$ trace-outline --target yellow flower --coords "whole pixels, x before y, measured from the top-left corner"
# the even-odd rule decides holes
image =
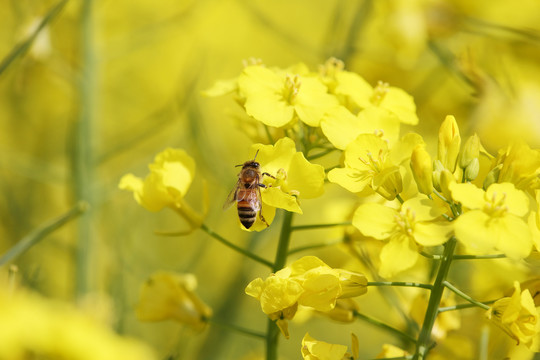
[[[384,110],[400,122],[410,125],[414,125],[418,124],[418,118],[416,114],[416,107],[413,98],[403,90],[381,82],[374,88],[358,74],[344,70],[344,64],[337,59],[331,58],[326,63],[321,70],[321,76],[322,80],[328,87],[333,94],[339,99],[341,104],[355,113],[360,109],[367,109],[373,107]]]
[[[337,148],[343,150],[361,134],[373,134],[381,136],[391,144],[393,144],[398,140],[400,125],[399,120],[391,113],[387,110],[376,107],[370,107],[360,112],[355,116],[349,110],[342,106],[338,106],[327,111],[321,122],[321,128],[324,134],[333,145]]]
[[[166,207],[180,208],[183,203],[183,199],[193,179],[195,172],[195,162],[184,150],[168,148],[156,156],[154,162],[149,165],[150,173],[144,180],[131,174],[124,175],[120,181],[119,188],[132,191],[137,202],[149,211],[158,211]]]
[[[120,336],[107,326],[97,321],[95,317],[83,313],[67,304],[43,298],[37,295],[20,291],[13,293],[0,288],[0,359],[20,360],[31,359],[116,360],[116,359],[153,360],[157,358],[149,347],[138,341]]]
[[[409,157],[414,147],[423,141],[419,136],[414,134],[410,134],[404,137],[390,150],[386,141],[375,135],[371,134],[361,134],[355,140],[348,145],[345,152],[344,168],[337,168],[330,171],[328,175],[329,180],[340,185],[350,191],[356,193],[364,190],[368,186],[385,198],[392,201],[403,189],[402,182],[402,177],[400,173],[400,164]]]
[[[294,262],[290,265],[271,275],[265,280],[258,278],[249,283],[245,290],[246,294],[251,296],[260,301],[262,311],[274,320],[290,320],[295,314],[298,305],[306,306],[319,311],[331,311],[335,306],[338,298],[345,298],[363,295],[367,290],[367,280],[364,275],[340,269],[333,269],[315,256],[306,256]],[[285,331],[287,325],[278,323],[278,324],[287,338],[289,333]]]
[[[485,315],[511,337],[516,340],[518,344],[523,344],[530,348],[533,344],[533,342],[540,331],[539,315],[529,290],[521,291],[519,283],[515,281],[514,286],[515,290],[512,296],[503,298],[496,301],[487,312]]]
[[[457,201],[470,210],[464,213],[453,222],[457,239],[472,250],[485,253],[495,250],[501,251],[511,258],[518,259],[528,256],[532,247],[532,234],[527,224],[523,218],[528,213],[529,200],[525,193],[516,189],[512,183],[493,184],[485,191],[469,183],[465,184],[454,183],[449,186],[453,199]]]
[[[513,183],[517,189],[527,191],[534,196],[534,189],[540,189],[540,150],[532,149],[524,142],[516,142],[499,151],[492,168],[497,169],[495,181],[499,183],[508,182]]]
[[[290,74],[269,69],[261,65],[246,67],[238,79],[238,85],[240,96],[246,100],[244,106],[247,114],[269,126],[280,127],[287,125],[298,119],[310,126],[317,127],[326,111],[338,104],[337,99],[328,93],[326,87],[317,78],[300,74]]]
[[[336,344],[332,344],[317,340],[313,338],[307,332],[302,341],[302,347],[301,351],[304,360],[344,360],[353,359],[351,355],[347,351],[347,346],[343,345]]]
[[[438,158],[446,169],[453,173],[455,169],[461,145],[461,139],[457,122],[453,116],[449,115],[445,119],[441,125],[439,130],[438,147]]]
[[[252,146],[253,154],[258,151],[257,160],[261,165],[261,171],[271,174],[275,179],[263,175],[263,182],[267,187],[261,189],[263,215],[269,224],[273,221],[276,208],[281,208],[291,212],[302,213],[298,199],[308,199],[318,197],[324,193],[324,169],[321,165],[313,164],[306,160],[302,152],[297,152],[293,140],[285,137],[277,141],[275,145],[256,144]],[[259,231],[267,227],[258,217],[251,230]]]
[[[192,228],[197,228],[202,222],[202,216],[194,211],[183,199],[190,186],[195,174],[195,162],[184,150],[168,148],[156,155],[153,163],[149,165],[150,172],[144,180],[132,174],[124,175],[121,179],[119,185],[120,189],[132,191],[135,199],[141,206],[150,211],[155,212],[159,211],[165,207],[168,207],[174,210],[187,220]]]
[[[390,240],[382,249],[380,256],[381,262],[380,275],[384,277],[390,277],[397,273],[413,266],[418,258],[418,245],[425,246],[434,246],[443,244],[448,240],[452,230],[451,224],[446,221],[440,221],[444,208],[437,208],[431,200],[424,198],[417,197],[405,201],[398,210],[376,203],[361,204],[354,214],[352,223],[364,235],[380,240]]]
[[[207,320],[211,317],[212,311],[194,292],[197,285],[196,278],[191,274],[178,274],[171,272],[161,271],[153,274],[143,285],[141,289],[139,302],[136,309],[137,318],[142,321],[161,321],[169,319],[173,319],[189,326],[196,330],[203,330],[207,324]]]

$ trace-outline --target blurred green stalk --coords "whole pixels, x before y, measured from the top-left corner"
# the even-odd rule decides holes
[[[83,200],[90,204],[90,210],[80,218],[78,232],[78,245],[76,255],[76,294],[79,298],[91,290],[90,278],[93,255],[93,235],[92,216],[94,173],[93,169],[94,161],[92,145],[93,141],[93,124],[95,116],[96,98],[96,62],[94,56],[93,17],[93,0],[83,0],[81,10],[81,74],[79,86],[80,96],[80,112],[79,117],[75,123],[74,131],[73,168],[74,190],[75,196],[79,201]]]
[[[48,235],[85,212],[88,206],[85,202],[79,202],[71,209],[64,214],[45,223],[25,236],[4,254],[0,259],[0,266],[2,266],[21,255]]]

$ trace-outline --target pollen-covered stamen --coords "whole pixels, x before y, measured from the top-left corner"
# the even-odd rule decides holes
[[[502,216],[508,212],[509,210],[508,206],[504,203],[506,203],[507,194],[503,192],[502,196],[498,199],[497,193],[493,191],[492,197],[487,199],[484,207],[484,211],[489,214],[493,217],[498,217]]]
[[[370,102],[378,107],[388,92],[389,90],[389,84],[381,81],[379,81],[377,85],[374,89],[372,96],[370,98]]]
[[[380,138],[383,138],[384,136],[384,129],[375,129],[373,132],[374,135]]]
[[[336,58],[332,57],[326,61],[324,65],[320,65],[319,68],[319,72],[322,77],[328,77],[334,79],[335,79],[336,74],[344,70],[344,62]]]
[[[414,230],[415,220],[416,216],[414,211],[409,208],[401,211],[395,215],[395,220],[401,232],[408,236],[412,236]]]
[[[293,104],[298,94],[301,84],[301,82],[298,75],[291,76],[290,74],[286,74],[283,90],[283,96],[286,100],[287,102]]]
[[[382,166],[384,163],[384,151],[381,149],[379,149],[379,153],[375,159],[370,151],[366,152],[367,158],[359,157],[359,160],[363,163],[371,169],[369,170],[375,173],[379,173],[381,170]]]

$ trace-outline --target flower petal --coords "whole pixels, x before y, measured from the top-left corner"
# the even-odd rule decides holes
[[[380,255],[381,265],[379,272],[381,276],[386,278],[391,277],[400,272],[410,268],[415,264],[418,258],[418,249],[414,242],[406,236],[394,236],[383,248]]]
[[[381,240],[387,239],[392,234],[396,231],[397,226],[395,220],[397,213],[395,210],[383,205],[374,203],[367,203],[359,206],[355,212],[353,217],[352,224],[359,229],[362,234]]]

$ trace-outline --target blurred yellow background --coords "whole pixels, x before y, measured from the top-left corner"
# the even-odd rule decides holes
[[[140,286],[151,273],[161,269],[195,273],[199,282],[198,295],[214,309],[215,318],[262,331],[267,321],[258,304],[243,293],[247,283],[257,276],[267,276],[267,269],[229,250],[199,230],[186,237],[158,237],[153,231],[180,231],[187,226],[171,211],[151,213],[134,203],[131,194],[118,190],[119,179],[128,171],[143,177],[155,154],[170,146],[184,149],[197,161],[197,174],[186,199],[197,209],[202,209],[203,178],[209,184],[210,208],[206,223],[230,240],[272,260],[279,231],[277,225],[255,235],[239,230],[235,211],[222,212],[222,203],[235,182],[237,170],[234,166],[250,158],[251,137],[234,119],[235,103],[229,98],[203,98],[200,93],[218,80],[237,76],[245,59],[260,58],[268,65],[284,67],[301,62],[314,69],[332,55],[344,61],[346,69],[357,72],[373,85],[381,80],[404,89],[415,98],[421,125],[415,128],[434,150],[438,126],[447,114],[454,114],[464,134],[478,133],[487,149],[493,151],[515,137],[527,140],[533,149],[540,145],[540,3],[536,1],[350,0],[283,0],[115,1],[95,0],[0,0],[0,137],[0,254],[4,254],[27,234],[45,222],[70,210],[81,198],[90,204],[90,211],[39,242],[16,260],[18,283],[51,298],[88,305],[91,313],[104,313],[116,331],[152,345],[160,359],[254,359],[263,354],[264,342],[214,326],[198,334],[178,323],[140,323],[133,314]],[[280,343],[282,359],[299,359],[299,344],[306,331],[329,342],[348,344],[350,331],[359,335],[362,359],[376,357],[383,343],[395,341],[385,333],[363,323],[329,325],[325,319],[315,317],[303,323],[292,322],[291,339]],[[328,184],[325,198],[305,201],[305,214],[296,218],[297,223],[341,221],[350,214],[354,201],[335,185]],[[376,291],[360,300],[362,309],[391,323],[401,324],[400,316],[387,310]],[[299,246],[315,240],[339,240],[344,229],[298,232],[292,245]],[[340,266],[349,259],[338,246],[316,252],[331,266]],[[361,265],[349,263],[350,270]],[[20,50],[26,41],[31,47]]]

